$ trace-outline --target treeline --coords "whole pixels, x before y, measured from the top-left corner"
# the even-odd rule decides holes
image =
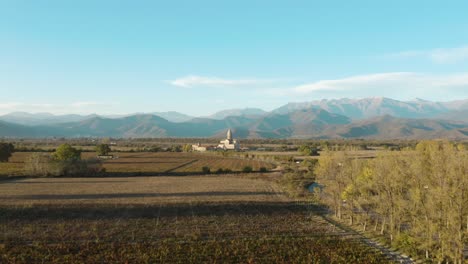
[[[14,144],[18,151],[26,151],[33,150],[42,151],[50,149],[66,143],[75,146],[88,147],[92,147],[100,143],[105,143],[117,148],[130,149],[134,151],[145,151],[145,149],[160,151],[169,149],[177,145],[181,146],[199,143],[206,145],[218,145],[219,139],[213,138],[118,138],[58,138],[28,139],[10,139],[9,142]],[[242,146],[248,147],[250,150],[288,152],[289,151],[298,151],[301,146],[308,146],[320,150],[355,150],[384,149],[397,150],[410,148],[414,149],[418,141],[414,140],[379,140],[345,139],[311,140],[303,139],[241,139]],[[468,141],[463,143],[468,147]]]
[[[421,141],[413,151],[384,152],[375,159],[369,160],[350,159],[345,152],[324,152],[316,169],[317,182],[325,186],[319,194],[320,200],[332,209],[336,217],[348,221],[352,225],[360,225],[363,230],[374,232],[384,237],[389,243],[413,256],[417,255],[438,263],[445,261],[460,263],[464,261],[463,251],[468,242],[468,154],[463,144],[455,145],[448,142],[434,141]]]

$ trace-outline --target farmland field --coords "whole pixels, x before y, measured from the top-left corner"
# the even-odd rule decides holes
[[[271,185],[267,181],[250,179],[246,177],[240,177],[231,175],[215,176],[189,176],[169,177],[165,176],[155,177],[121,177],[113,178],[109,177],[95,178],[58,178],[24,179],[0,184],[0,205],[10,205],[65,204],[150,204],[170,203],[227,202],[260,201],[278,202],[287,200],[285,196],[278,194],[279,190],[275,185]]]
[[[367,246],[350,234],[340,230],[320,216],[320,208],[304,202],[293,200],[284,195],[273,181],[262,180],[246,175],[225,175],[219,176],[126,177],[86,178],[44,178],[3,181],[0,185],[0,263],[33,263],[37,262],[58,263],[100,263],[104,262],[121,263],[198,263],[202,262],[215,263],[383,263],[388,262],[382,254]]]
[[[116,159],[108,160],[103,160],[103,166],[108,174],[120,175],[133,174],[142,174],[150,176],[156,174],[186,174],[201,173],[204,166],[208,167],[214,172],[219,169],[228,169],[234,172],[240,172],[246,166],[250,166],[254,171],[258,171],[262,166],[269,170],[274,167],[271,163],[255,160],[249,160],[231,157],[223,157],[218,155],[197,153],[147,152],[120,152],[113,153]],[[8,163],[0,163],[0,175],[7,175],[12,176],[24,174],[24,162],[34,153],[28,152],[18,152],[13,154]],[[81,158],[91,158],[96,157],[96,152],[83,152]]]

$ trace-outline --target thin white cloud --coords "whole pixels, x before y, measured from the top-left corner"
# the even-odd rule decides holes
[[[0,103],[0,109],[11,109],[22,105],[22,103],[14,102],[6,102],[4,103]]]
[[[78,101],[80,102],[75,102],[71,104],[72,107],[79,108],[85,107],[102,106],[110,106],[118,104],[116,103],[101,102],[89,101]]]
[[[329,97],[358,96],[364,97],[369,96],[387,96],[395,98],[422,97],[430,97],[435,99],[439,96],[445,96],[450,95],[468,97],[468,73],[464,73],[440,75],[428,74],[409,72],[392,72],[388,73],[383,73],[353,76],[341,79],[325,80],[300,85],[289,89],[290,92],[299,95],[321,95]]]
[[[306,93],[316,91],[341,91],[345,90],[354,89],[364,86],[373,86],[382,88],[397,85],[409,80],[417,77],[417,75],[413,73],[403,72],[397,72],[395,73],[384,73],[364,75],[354,76],[342,79],[328,80],[323,80],[316,82],[302,85],[298,86],[293,89],[295,92],[302,93]]]
[[[12,112],[31,112],[35,113],[40,112],[47,112],[56,114],[75,113],[94,113],[99,111],[103,111],[111,109],[120,103],[96,102],[91,102],[83,101],[81,102],[75,102],[68,104],[35,103],[13,102],[0,102],[0,114],[4,114]]]
[[[467,46],[462,47],[449,49],[439,49],[433,50],[430,54],[432,60],[441,63],[449,63],[463,61],[468,60],[468,46]]]
[[[211,77],[192,75],[182,77],[168,82],[175,86],[187,88],[197,87],[201,86],[208,87],[231,86],[241,86],[258,85],[270,83],[274,80],[260,79],[227,79],[215,77]]]
[[[417,58],[422,59],[427,59],[435,63],[443,64],[454,63],[465,61],[468,61],[468,46],[459,46],[461,47],[449,48],[441,48],[429,50],[418,50],[406,51],[388,54],[383,57],[387,58],[400,59]]]

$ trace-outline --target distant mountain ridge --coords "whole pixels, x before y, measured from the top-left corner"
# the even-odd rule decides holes
[[[113,118],[94,117],[83,121],[42,126],[27,126],[0,121],[0,137],[29,137],[33,138],[42,137],[101,137],[134,138],[190,137],[223,137],[227,128],[232,128],[237,138],[293,138],[316,139],[339,138],[406,139],[448,138],[455,139],[468,139],[468,123],[444,120],[424,119],[408,119],[386,116],[354,121],[347,117],[331,113],[322,109],[310,108],[284,114],[270,114],[261,118],[237,117],[228,117],[222,120],[198,118],[185,122],[171,122],[156,115],[136,115],[119,118]]]
[[[389,115],[402,118],[420,118],[437,119],[460,120],[465,121],[464,114],[468,109],[468,99],[459,100],[447,102],[433,102],[421,99],[417,99],[410,101],[400,101],[382,97],[371,97],[373,98],[353,99],[344,98],[342,99],[327,99],[315,101],[294,103],[289,103],[273,110],[268,112],[258,108],[229,109],[220,111],[208,116],[202,118],[221,120],[231,116],[244,116],[252,118],[257,118],[271,114],[284,114],[304,109],[315,108],[322,109],[335,114],[346,116],[354,120],[364,119],[378,116]],[[0,120],[12,123],[27,125],[46,125],[80,121],[99,116],[109,118],[119,118],[137,115],[143,115],[147,113],[139,113],[124,115],[79,115],[75,114],[65,115],[55,115],[48,113],[38,113],[34,114],[23,112],[16,112],[0,116]],[[189,115],[174,111],[166,112],[154,112],[149,114],[156,115],[172,122],[186,122],[199,117]]]
[[[344,115],[356,120],[386,115],[390,115],[403,118],[435,118],[449,112],[454,111],[464,110],[468,109],[468,99],[450,102],[434,102],[418,99],[411,101],[399,101],[383,97],[373,97],[375,98],[353,99],[339,99],[325,100],[297,103],[289,103],[272,111],[274,113],[285,113],[311,107],[320,108],[328,111],[332,113]]]
[[[233,109],[219,112],[207,118],[190,116],[175,112],[160,112],[149,114],[137,114],[122,116],[105,117],[96,115],[81,116],[77,115],[65,115],[57,116],[45,113],[35,114],[17,112],[0,117],[0,137],[109,137],[128,138],[195,137],[222,137],[227,129],[232,128],[238,138],[362,138],[385,139],[449,138],[454,139],[468,139],[468,99],[444,103],[427,101],[419,99],[413,101],[403,102],[385,98],[366,98],[364,99],[349,99],[325,100],[302,103],[290,103],[267,113],[259,108]]]

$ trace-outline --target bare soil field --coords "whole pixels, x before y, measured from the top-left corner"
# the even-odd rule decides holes
[[[261,201],[278,202],[288,200],[285,195],[280,194],[277,186],[270,182],[232,175],[213,176],[205,175],[204,176],[154,177],[128,177],[76,178],[31,178],[4,182],[0,184],[0,205],[25,205],[48,204],[157,204],[216,202],[224,202]]]
[[[249,160],[231,157],[224,157],[219,155],[199,153],[161,152],[117,152],[112,154],[117,158],[110,160],[103,160],[103,166],[108,174],[121,175],[145,175],[152,176],[155,174],[194,174],[201,173],[204,166],[209,167],[212,172],[216,172],[218,169],[229,170],[240,173],[245,166],[250,166],[255,171],[259,171],[263,166],[267,169],[271,169],[275,166],[271,163],[255,160]],[[28,152],[15,152],[8,163],[0,163],[0,175],[7,176],[16,176],[25,174],[24,169],[24,162],[34,153]],[[96,152],[83,152],[81,158],[96,158]]]
[[[385,255],[361,242],[352,235],[340,230],[320,216],[321,208],[306,202],[294,201],[280,192],[274,181],[261,180],[262,175],[244,175],[200,176],[86,178],[47,178],[7,180],[0,183],[0,263],[239,263],[389,263]]]

